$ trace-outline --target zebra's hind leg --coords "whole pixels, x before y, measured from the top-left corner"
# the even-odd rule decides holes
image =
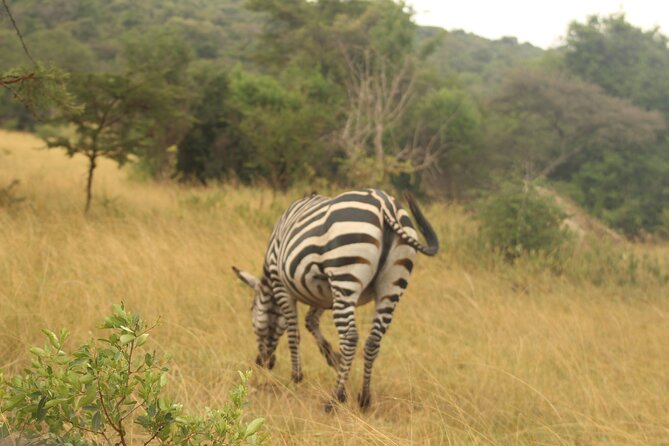
[[[358,334],[355,321],[355,305],[358,299],[359,293],[353,293],[348,295],[335,285],[331,285],[333,290],[334,299],[333,308],[333,319],[339,335],[339,341],[341,357],[338,364],[338,376],[334,394],[337,401],[342,402],[346,401],[346,396],[345,385],[347,381],[352,361],[357,347],[358,339]],[[327,412],[331,411],[333,407],[333,402],[329,402],[324,406]]]
[[[379,353],[381,341],[388,328],[391,321],[394,310],[400,298],[400,294],[394,294],[380,299],[377,304],[371,331],[365,343],[364,350],[364,374],[362,388],[358,398],[358,401],[361,408],[365,409],[369,407],[371,400],[371,393],[370,388],[373,364]]]
[[[306,323],[306,327],[315,338],[320,351],[325,358],[329,366],[330,366],[337,370],[339,362],[340,356],[339,352],[334,351],[329,341],[327,341],[320,330],[320,318],[324,312],[323,309],[316,307],[311,307],[305,319]]]
[[[374,288],[376,296],[376,307],[371,332],[365,343],[364,350],[364,372],[362,388],[358,400],[360,407],[365,409],[370,406],[371,398],[370,388],[373,364],[379,353],[381,341],[387,331],[392,320],[394,310],[398,303],[408,284],[415,257],[415,250],[409,246],[396,239],[392,247],[385,265],[375,281]]]

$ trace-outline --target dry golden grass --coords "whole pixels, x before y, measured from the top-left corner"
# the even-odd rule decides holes
[[[463,237],[471,232],[469,219],[456,205],[428,207],[428,215],[441,233],[443,250],[435,259],[421,257],[374,368],[372,409],[362,414],[353,403],[360,385],[362,358],[358,353],[348,391],[352,401],[328,416],[320,409],[334,384],[334,372],[328,367],[304,328],[301,348],[306,379],[300,385],[291,384],[289,358],[284,339],[279,349],[277,367],[271,372],[255,369],[249,414],[266,417],[272,444],[357,444],[634,445],[669,444],[669,302],[666,285],[643,277],[634,284],[609,280],[596,284],[569,276],[559,277],[531,265],[491,268],[488,260],[467,254]],[[132,182],[111,163],[102,163],[96,176],[92,214],[83,217],[84,160],[69,160],[59,151],[37,150],[42,144],[30,135],[0,132],[0,188],[15,178],[22,181],[17,191],[27,199],[16,207],[0,210],[0,367],[8,373],[19,370],[28,361],[27,347],[44,342],[39,328],[70,328],[73,346],[96,333],[95,326],[119,300],[148,319],[163,318],[152,338],[162,351],[173,353],[170,389],[192,410],[222,405],[238,371],[252,368],[256,347],[250,323],[250,293],[229,271],[232,264],[258,273],[273,220],[293,197],[264,190],[230,188],[190,189],[171,185]],[[667,258],[667,248],[633,247],[642,254]],[[359,311],[362,334],[369,329],[370,307]],[[328,316],[322,322],[331,341],[335,339]]]

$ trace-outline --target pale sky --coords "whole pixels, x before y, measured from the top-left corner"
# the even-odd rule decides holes
[[[415,19],[418,24],[439,26],[448,30],[461,29],[491,39],[498,39],[505,36],[516,36],[520,42],[528,42],[538,47],[549,48],[560,44],[571,21],[584,22],[589,15],[608,15],[612,13],[625,12],[627,21],[637,27],[647,30],[659,26],[662,33],[669,36],[669,0],[571,0],[553,1],[531,0],[407,0],[416,12]]]

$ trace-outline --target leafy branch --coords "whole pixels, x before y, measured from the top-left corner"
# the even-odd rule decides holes
[[[69,444],[78,446],[103,444],[128,446],[133,444],[186,445],[216,445],[261,444],[267,435],[259,432],[264,420],[259,418],[247,423],[243,421],[243,408],[246,404],[248,373],[240,373],[241,383],[231,390],[229,403],[221,410],[207,409],[204,416],[184,414],[182,405],[171,400],[165,392],[168,369],[154,351],[147,351],[145,345],[155,324],[149,327],[137,314],[127,312],[123,305],[113,305],[113,315],[106,318],[101,328],[112,331],[107,337],[88,341],[71,354],[62,350],[69,333],[63,329],[59,334],[43,329],[48,340],[43,347],[33,347],[29,350],[34,356],[31,366],[23,376],[18,375],[5,382],[0,375],[0,439],[7,438],[29,440],[40,443]],[[129,428],[134,424],[142,428],[139,433]]]

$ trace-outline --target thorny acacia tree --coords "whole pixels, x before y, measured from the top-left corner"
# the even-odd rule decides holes
[[[90,209],[94,174],[99,158],[103,157],[111,159],[122,165],[133,155],[149,144],[154,116],[170,109],[169,104],[174,98],[170,96],[170,92],[159,88],[146,79],[138,79],[129,75],[95,74],[73,75],[70,88],[77,100],[84,104],[82,109],[63,109],[59,118],[62,123],[74,126],[75,134],[63,134],[46,138],[49,148],[64,148],[68,155],[82,154],[88,159],[85,213]]]

